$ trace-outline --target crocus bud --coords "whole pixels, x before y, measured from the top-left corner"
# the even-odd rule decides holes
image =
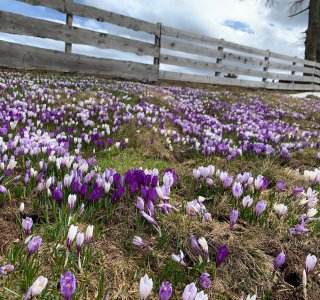
[[[71,214],[74,208],[77,196],[74,194],[70,194],[68,197],[68,206],[70,211],[70,215]]]
[[[241,183],[237,182],[235,182],[232,187],[232,191],[233,195],[236,200],[240,198],[243,192],[243,188]]]
[[[222,247],[218,249],[216,256],[216,268],[218,268],[225,259],[227,256],[229,252],[228,246],[224,245]]]
[[[146,300],[151,293],[152,291],[153,286],[153,282],[151,278],[149,278],[147,274],[142,277],[141,276],[140,283],[140,300]]]
[[[283,251],[279,253],[275,260],[274,265],[274,272],[276,272],[285,262],[286,257],[284,252]]]
[[[207,273],[202,273],[200,277],[199,278],[199,282],[201,287],[204,288],[210,288],[211,284],[211,282],[210,275]]]
[[[70,251],[72,243],[75,238],[77,234],[78,227],[73,225],[72,224],[69,228],[69,229],[67,237],[67,247]]]
[[[306,272],[307,276],[310,272],[312,272],[315,267],[317,260],[316,256],[314,255],[307,254],[309,255],[306,258]]]
[[[30,256],[40,248],[42,241],[42,239],[38,236],[37,236],[33,238],[28,242],[27,248],[28,250],[28,256]]]
[[[22,226],[27,236],[29,236],[31,232],[31,229],[33,225],[33,221],[32,218],[28,217],[26,217],[26,218],[22,220]]]
[[[79,217],[81,217],[83,215],[85,207],[85,206],[82,202],[79,212]]]
[[[159,292],[159,296],[160,300],[167,300],[171,299],[172,295],[172,285],[168,282],[166,281],[162,283]]]
[[[201,255],[201,250],[197,241],[196,237],[193,235],[191,235],[190,238],[191,244],[194,249],[198,255]]]
[[[266,202],[264,201],[259,201],[256,205],[256,209],[255,207],[256,212],[256,216],[257,218],[263,213],[266,208]]]
[[[134,236],[133,240],[132,241],[133,245],[134,245],[140,248],[144,248],[145,247],[145,243],[143,242],[142,238],[138,236]]]
[[[20,205],[19,210],[20,214],[22,214],[25,208],[25,205],[23,201]]]
[[[232,210],[230,214],[230,229],[233,230],[236,223],[239,215],[239,211],[237,210]]]
[[[76,288],[76,279],[74,275],[70,272],[65,272],[60,278],[60,290],[65,300],[71,300]]]
[[[93,237],[93,232],[94,226],[92,225],[88,225],[88,228],[87,226],[85,237],[86,237],[86,241],[87,247],[88,245],[91,241]]]
[[[82,245],[84,241],[84,233],[80,232],[77,235],[76,243],[77,247],[77,249],[78,255],[80,253]]]
[[[207,242],[205,238],[204,237],[200,237],[198,240],[198,242],[200,245],[205,255],[205,256],[209,262],[209,251]]]

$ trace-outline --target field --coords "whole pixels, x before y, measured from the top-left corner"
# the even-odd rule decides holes
[[[320,270],[316,260],[320,253],[320,230],[317,194],[320,189],[320,100],[315,98],[296,100],[283,93],[244,89],[170,84],[152,85],[87,77],[0,71],[0,299],[118,299],[253,299],[304,299],[320,299]]]

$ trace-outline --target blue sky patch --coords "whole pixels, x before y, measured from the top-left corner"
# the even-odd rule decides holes
[[[249,25],[243,22],[232,20],[225,20],[223,24],[223,25],[233,29],[241,31],[246,33],[253,34],[254,32],[250,27]]]

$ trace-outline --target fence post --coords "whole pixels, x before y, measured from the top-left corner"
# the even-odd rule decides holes
[[[219,64],[217,65],[222,66],[222,58],[217,58],[216,60],[216,64]],[[223,56],[223,52],[224,48],[222,46],[218,46],[218,51],[220,52],[221,56]],[[221,73],[220,71],[216,71],[215,74],[216,77],[221,77]],[[224,41],[224,39],[221,39],[221,41]]]
[[[270,55],[271,53],[269,49],[267,50],[268,54],[269,55],[265,56],[264,60],[266,63],[266,64],[263,69],[263,72],[268,72],[269,67]],[[262,78],[262,81],[265,83],[264,86],[266,89],[267,83],[267,78]]]
[[[154,41],[156,51],[153,64],[157,66],[158,66],[157,73],[158,73],[157,80],[158,82],[159,80],[160,63],[160,59],[161,41],[161,31],[162,25],[161,23],[157,23],[157,27],[155,35],[155,43]]]
[[[70,32],[72,31],[73,19],[73,15],[67,13],[66,16],[66,24],[69,28]],[[65,52],[67,53],[71,53],[72,51],[72,43],[67,43],[66,41],[65,46]],[[65,0],[65,11],[68,12],[68,4],[70,4],[74,1],[72,0]]]

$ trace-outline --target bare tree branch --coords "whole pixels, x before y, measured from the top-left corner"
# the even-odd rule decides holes
[[[288,16],[289,17],[293,17],[298,15],[308,10],[309,10],[309,6],[307,7],[306,8],[299,11],[295,13]]]

